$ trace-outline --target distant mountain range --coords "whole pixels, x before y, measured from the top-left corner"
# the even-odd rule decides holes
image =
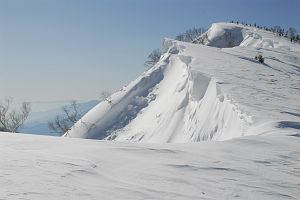
[[[61,101],[59,102],[50,102],[44,103],[42,102],[32,103],[32,108],[33,110],[29,117],[22,127],[21,127],[19,131],[25,133],[31,134],[46,135],[58,136],[59,134],[51,131],[48,126],[48,122],[53,120],[56,116],[62,114],[61,110],[62,106],[70,104],[70,102],[68,101]],[[89,100],[91,101],[82,102],[78,102],[79,108],[80,108],[80,112],[84,115],[86,113],[96,105],[100,102],[97,100]]]

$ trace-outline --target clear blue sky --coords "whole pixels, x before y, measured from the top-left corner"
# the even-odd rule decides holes
[[[11,96],[20,101],[47,101],[77,99],[97,99],[103,90],[114,91],[135,78],[144,70],[143,64],[148,54],[151,50],[161,46],[161,42],[164,37],[173,37],[191,27],[207,27],[214,22],[236,20],[270,26],[279,25],[286,27],[292,26],[300,30],[299,15],[300,0],[179,0],[0,0],[0,98]]]

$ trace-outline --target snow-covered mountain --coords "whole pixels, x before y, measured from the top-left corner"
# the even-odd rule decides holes
[[[158,63],[124,88],[111,96],[111,100],[99,104],[84,116],[65,136],[74,137],[139,142],[193,142],[207,140],[225,140],[243,136],[279,132],[293,132],[299,130],[300,96],[300,49],[299,44],[293,44],[285,38],[278,37],[273,33],[252,27],[227,23],[215,23],[207,32],[202,35],[192,44],[166,39],[163,44],[165,51]],[[259,63],[253,58],[260,53],[265,59],[265,63]]]
[[[268,199],[272,200],[293,199],[300,199],[300,82],[300,45],[292,43],[269,32],[250,27],[227,23],[216,23],[205,33],[195,40],[194,44],[165,39],[164,44],[165,52],[158,63],[135,80],[93,108],[63,137],[54,137],[7,133],[0,133],[0,185],[0,199],[67,199],[99,199],[116,200],[123,199],[200,200],[237,199],[241,200]],[[258,54],[263,55],[266,63],[259,63],[253,58]],[[70,137],[101,139],[106,140],[86,140]]]

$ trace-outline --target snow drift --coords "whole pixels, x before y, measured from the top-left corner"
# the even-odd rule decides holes
[[[215,78],[190,68],[189,64],[192,62],[192,58],[173,53],[182,51],[184,47],[178,46],[175,41],[165,40],[165,48],[169,50],[164,55],[158,64],[136,80],[112,96],[110,102],[102,102],[84,117],[74,127],[67,135],[95,139],[108,139],[137,141],[154,142],[183,142],[207,140],[223,140],[241,136],[245,133],[245,129],[250,121],[247,116],[241,113],[217,87]]]
[[[162,200],[237,199],[241,200],[250,199],[278,200],[289,199],[300,199],[300,194],[299,186],[300,182],[300,152],[299,147],[300,137],[286,136],[256,136],[221,142],[184,143],[180,144],[168,143],[161,144],[145,143],[131,143],[61,138],[32,135],[1,133],[0,138],[1,167],[0,192],[0,199],[11,200],[21,199],[40,200],[71,200],[94,199],[117,200],[149,199]]]
[[[100,103],[75,124],[65,136],[74,137],[138,142],[193,142],[207,140],[224,140],[247,135],[269,133],[280,128],[279,124],[283,121],[299,123],[298,116],[289,113],[298,113],[297,108],[299,97],[299,80],[300,66],[299,45],[289,43],[284,39],[278,37],[271,33],[254,28],[225,23],[216,23],[205,33],[194,42],[201,43],[211,47],[166,39],[163,44],[165,51],[158,63],[134,81],[111,96],[110,100]],[[263,53],[266,60],[264,65],[257,63],[253,58],[258,53]],[[285,103],[286,95],[290,97],[289,101]],[[290,81],[286,82],[286,77],[290,77]],[[284,52],[289,51],[289,58]]]
[[[289,49],[291,48],[295,50],[293,45],[289,44],[285,38],[275,37],[274,33],[253,27],[235,24],[229,23],[214,23],[208,31],[204,33],[196,39],[193,43],[199,44],[203,44],[209,46],[221,48],[229,48],[239,46],[247,47],[264,48],[278,48]]]
[[[238,26],[231,26],[227,24],[223,24],[215,23],[216,24],[212,24],[212,26],[209,30],[194,41],[194,43],[198,43],[210,46],[222,48],[230,47],[239,46],[244,39],[245,31],[246,30],[242,27]]]

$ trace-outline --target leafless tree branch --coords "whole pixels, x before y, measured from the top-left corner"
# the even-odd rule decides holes
[[[8,132],[17,132],[17,131],[24,123],[28,117],[31,111],[31,108],[30,103],[26,102],[22,103],[22,105],[19,111],[17,111],[13,109],[11,109],[11,105],[13,101],[13,100],[10,96],[9,98],[5,98],[4,102],[0,104],[0,130]]]

